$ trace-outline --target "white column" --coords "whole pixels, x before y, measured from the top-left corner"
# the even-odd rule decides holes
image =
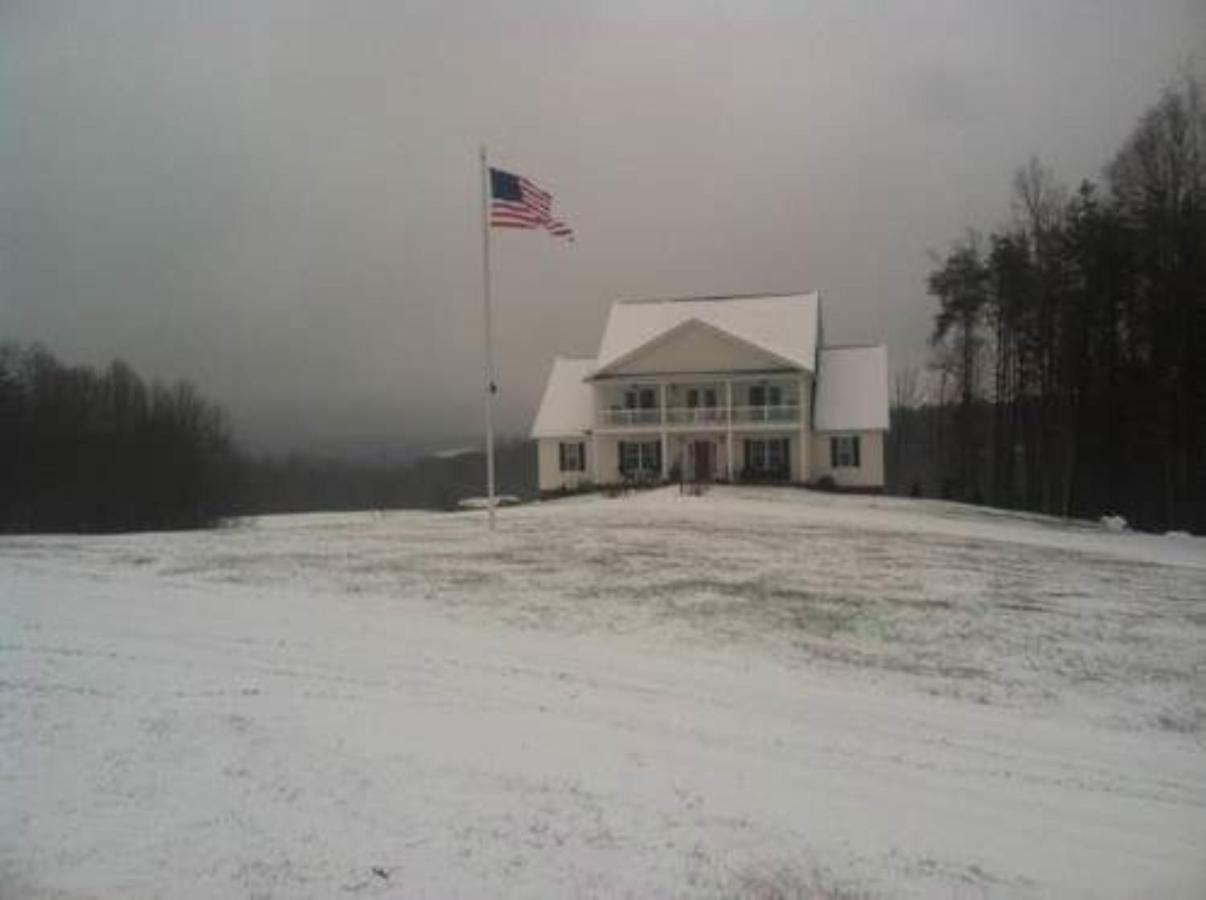
[[[726,380],[725,385],[726,421],[726,466],[727,478],[731,483],[734,478],[733,451],[732,402],[732,385],[731,380]]]
[[[799,418],[799,446],[797,450],[797,465],[799,470],[797,480],[804,482],[810,481],[811,476],[809,461],[810,457],[810,437],[808,427],[808,419],[809,399],[807,391],[807,377],[802,375],[799,380],[798,414]]]
[[[665,381],[659,383],[659,399],[661,431],[660,435],[661,443],[661,480],[668,480],[669,464],[669,457],[668,435],[666,429],[666,398],[667,394]]]

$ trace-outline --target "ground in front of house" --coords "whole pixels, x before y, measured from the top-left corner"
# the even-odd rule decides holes
[[[0,897],[84,897],[1194,897],[1206,896],[1206,541],[1147,536],[934,502],[825,495],[793,489],[716,488],[699,498],[664,489],[617,499],[582,497],[502,511],[497,536],[485,533],[482,513],[282,516],[209,533],[107,537],[32,537],[0,539]]]

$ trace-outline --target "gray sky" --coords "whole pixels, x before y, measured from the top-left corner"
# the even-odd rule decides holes
[[[1206,5],[1199,0],[1063,0],[738,3],[550,2],[443,3],[168,0],[27,3],[0,0],[0,336],[42,341],[67,361],[100,363],[121,355],[146,375],[189,378],[229,411],[239,437],[253,449],[367,449],[389,440],[436,445],[481,429],[480,194],[477,145],[486,140],[495,163],[543,183],[580,238],[570,247],[539,233],[495,234],[496,341],[504,431],[527,429],[554,353],[592,354],[614,297],[821,290],[829,341],[887,340],[893,367],[921,358],[933,308],[924,291],[928,249],[943,249],[967,227],[990,228],[1008,217],[1011,172],[1037,153],[1067,182],[1096,176],[1136,119],[1206,40]]]

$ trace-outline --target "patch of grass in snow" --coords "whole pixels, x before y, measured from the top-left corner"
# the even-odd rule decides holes
[[[735,870],[728,870],[721,864],[706,858],[695,859],[695,867],[689,882],[700,891],[689,895],[715,900],[871,900],[873,895],[851,883],[841,881],[817,866],[807,870],[791,863],[776,861],[749,864]]]
[[[776,630],[790,629],[828,637],[853,630],[865,613],[866,601],[862,598],[842,596],[779,586],[763,579],[736,581],[688,578],[673,580],[652,585],[647,593],[649,598],[662,601],[662,617],[683,618],[697,625],[708,624],[709,619],[743,617]]]
[[[1199,707],[1185,709],[1166,709],[1160,712],[1154,719],[1155,726],[1164,731],[1187,735],[1193,735],[1206,730],[1206,709]]]

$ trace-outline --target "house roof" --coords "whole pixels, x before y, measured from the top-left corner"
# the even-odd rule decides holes
[[[886,346],[822,347],[820,351],[814,428],[821,431],[886,430],[889,426]]]
[[[580,434],[593,428],[594,405],[592,385],[585,380],[595,368],[596,360],[592,358],[571,358],[558,356],[554,360],[541,403],[531,430],[532,438],[565,436]]]
[[[599,351],[595,375],[606,374],[610,367],[631,357],[638,351],[668,332],[692,320],[696,320],[770,353],[789,365],[810,371],[814,370],[818,332],[819,306],[818,295],[814,292],[806,294],[627,301],[617,302],[611,309]]]

